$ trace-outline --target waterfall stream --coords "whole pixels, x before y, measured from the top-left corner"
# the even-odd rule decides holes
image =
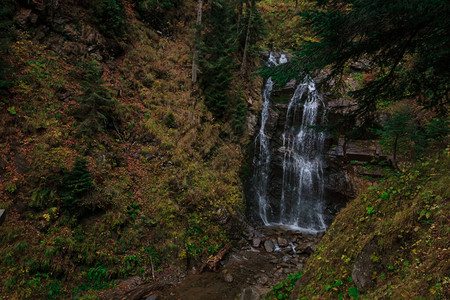
[[[258,148],[254,160],[254,173],[253,178],[256,201],[259,209],[259,216],[265,225],[282,225],[297,230],[310,233],[317,233],[326,229],[324,218],[324,182],[321,156],[324,146],[325,134],[314,129],[315,125],[325,122],[325,108],[321,94],[317,91],[314,81],[307,76],[297,87],[287,107],[286,118],[282,135],[282,148],[274,150],[270,146],[271,137],[267,137],[266,126],[270,116],[271,97],[273,86],[272,78],[268,78],[263,89],[263,106],[261,116],[261,126],[255,141]],[[274,151],[279,151],[283,154],[281,196],[275,199],[273,195],[269,195],[268,191],[272,174],[272,163],[271,158]],[[286,62],[286,57],[282,55],[277,62],[275,58],[271,53],[268,62],[269,66],[277,65]]]
[[[259,207],[259,214],[265,225],[270,224],[267,218],[268,202],[268,198],[267,189],[270,166],[271,154],[269,148],[268,138],[265,132],[266,123],[269,117],[269,111],[270,99],[273,87],[273,82],[270,76],[264,86],[262,95],[263,99],[262,103],[261,122],[261,126],[258,134],[255,140],[256,144],[259,140],[259,155],[254,158],[255,171],[254,178],[255,189]],[[282,54],[278,61],[271,52],[267,64],[269,66],[275,66],[281,63],[287,62],[286,56]]]

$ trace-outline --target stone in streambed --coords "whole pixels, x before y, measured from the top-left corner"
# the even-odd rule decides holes
[[[252,241],[252,247],[254,248],[256,248],[260,247],[261,241],[261,239],[259,238],[253,238]]]
[[[274,251],[275,247],[274,243],[270,240],[266,240],[264,243],[264,247],[266,251],[266,252],[271,253]]]
[[[279,246],[282,247],[287,247],[289,243],[288,242],[287,240],[281,237],[278,237],[277,240]]]

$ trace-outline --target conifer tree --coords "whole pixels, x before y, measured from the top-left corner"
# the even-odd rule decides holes
[[[77,67],[81,74],[76,74],[80,77],[82,92],[76,99],[80,104],[74,111],[74,115],[81,123],[78,128],[81,131],[86,134],[93,134],[103,130],[112,122],[113,115],[115,107],[115,102],[112,98],[112,92],[105,86],[105,82],[102,77],[102,70],[98,62],[88,60],[83,62]]]
[[[205,25],[207,30],[202,39],[200,62],[200,69],[201,73],[200,82],[206,105],[216,118],[222,118],[229,107],[229,100],[228,93],[231,86],[232,76],[232,69],[236,67],[235,61],[232,56],[233,52],[236,48],[236,31],[233,22],[233,10],[229,1],[223,0],[216,0],[211,3],[207,12]]]

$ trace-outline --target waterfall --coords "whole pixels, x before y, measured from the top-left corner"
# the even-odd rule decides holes
[[[254,168],[253,181],[256,200],[259,210],[259,216],[265,225],[279,224],[301,231],[315,233],[326,229],[323,213],[324,209],[324,184],[321,154],[323,150],[325,135],[312,127],[325,121],[325,109],[321,95],[316,89],[314,81],[307,76],[297,87],[288,105],[282,138],[282,148],[277,150],[283,152],[282,172],[281,199],[276,199],[268,193],[271,175],[271,155],[270,138],[266,133],[266,125],[269,118],[270,102],[273,86],[272,78],[268,78],[263,89],[263,104],[261,116],[261,126],[255,141],[257,149],[257,154],[254,158]],[[271,53],[267,65],[272,66],[286,62],[286,56],[281,56],[277,63],[275,58]]]
[[[324,181],[321,156],[325,139],[325,134],[314,129],[313,126],[325,120],[325,111],[321,96],[318,92],[312,79],[306,77],[303,82],[298,85],[293,96],[290,101],[287,109],[286,120],[282,137],[283,143],[282,151],[284,152],[283,163],[283,175],[279,222],[281,224],[299,228],[300,230],[314,232],[326,230],[323,214]],[[297,121],[298,111],[303,108],[302,119]]]
[[[260,130],[254,142],[259,146],[258,156],[255,156],[254,161],[255,171],[253,181],[255,186],[256,196],[258,200],[259,214],[264,224],[268,225],[267,212],[269,208],[268,202],[267,187],[270,168],[271,152],[270,154],[268,138],[265,132],[266,125],[269,115],[269,111],[270,99],[273,87],[273,82],[270,76],[266,82],[262,93],[263,101],[262,101],[261,124]],[[267,64],[269,66],[275,66],[281,63],[287,62],[286,56],[282,54],[277,63],[277,60],[271,52]]]

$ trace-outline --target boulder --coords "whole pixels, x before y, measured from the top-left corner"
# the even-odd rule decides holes
[[[264,247],[266,251],[266,252],[270,253],[274,252],[275,248],[275,247],[274,243],[270,240],[266,240],[264,243]]]
[[[25,29],[30,18],[32,13],[32,10],[30,9],[20,9],[20,11],[15,15],[14,20],[15,22],[20,28]]]

